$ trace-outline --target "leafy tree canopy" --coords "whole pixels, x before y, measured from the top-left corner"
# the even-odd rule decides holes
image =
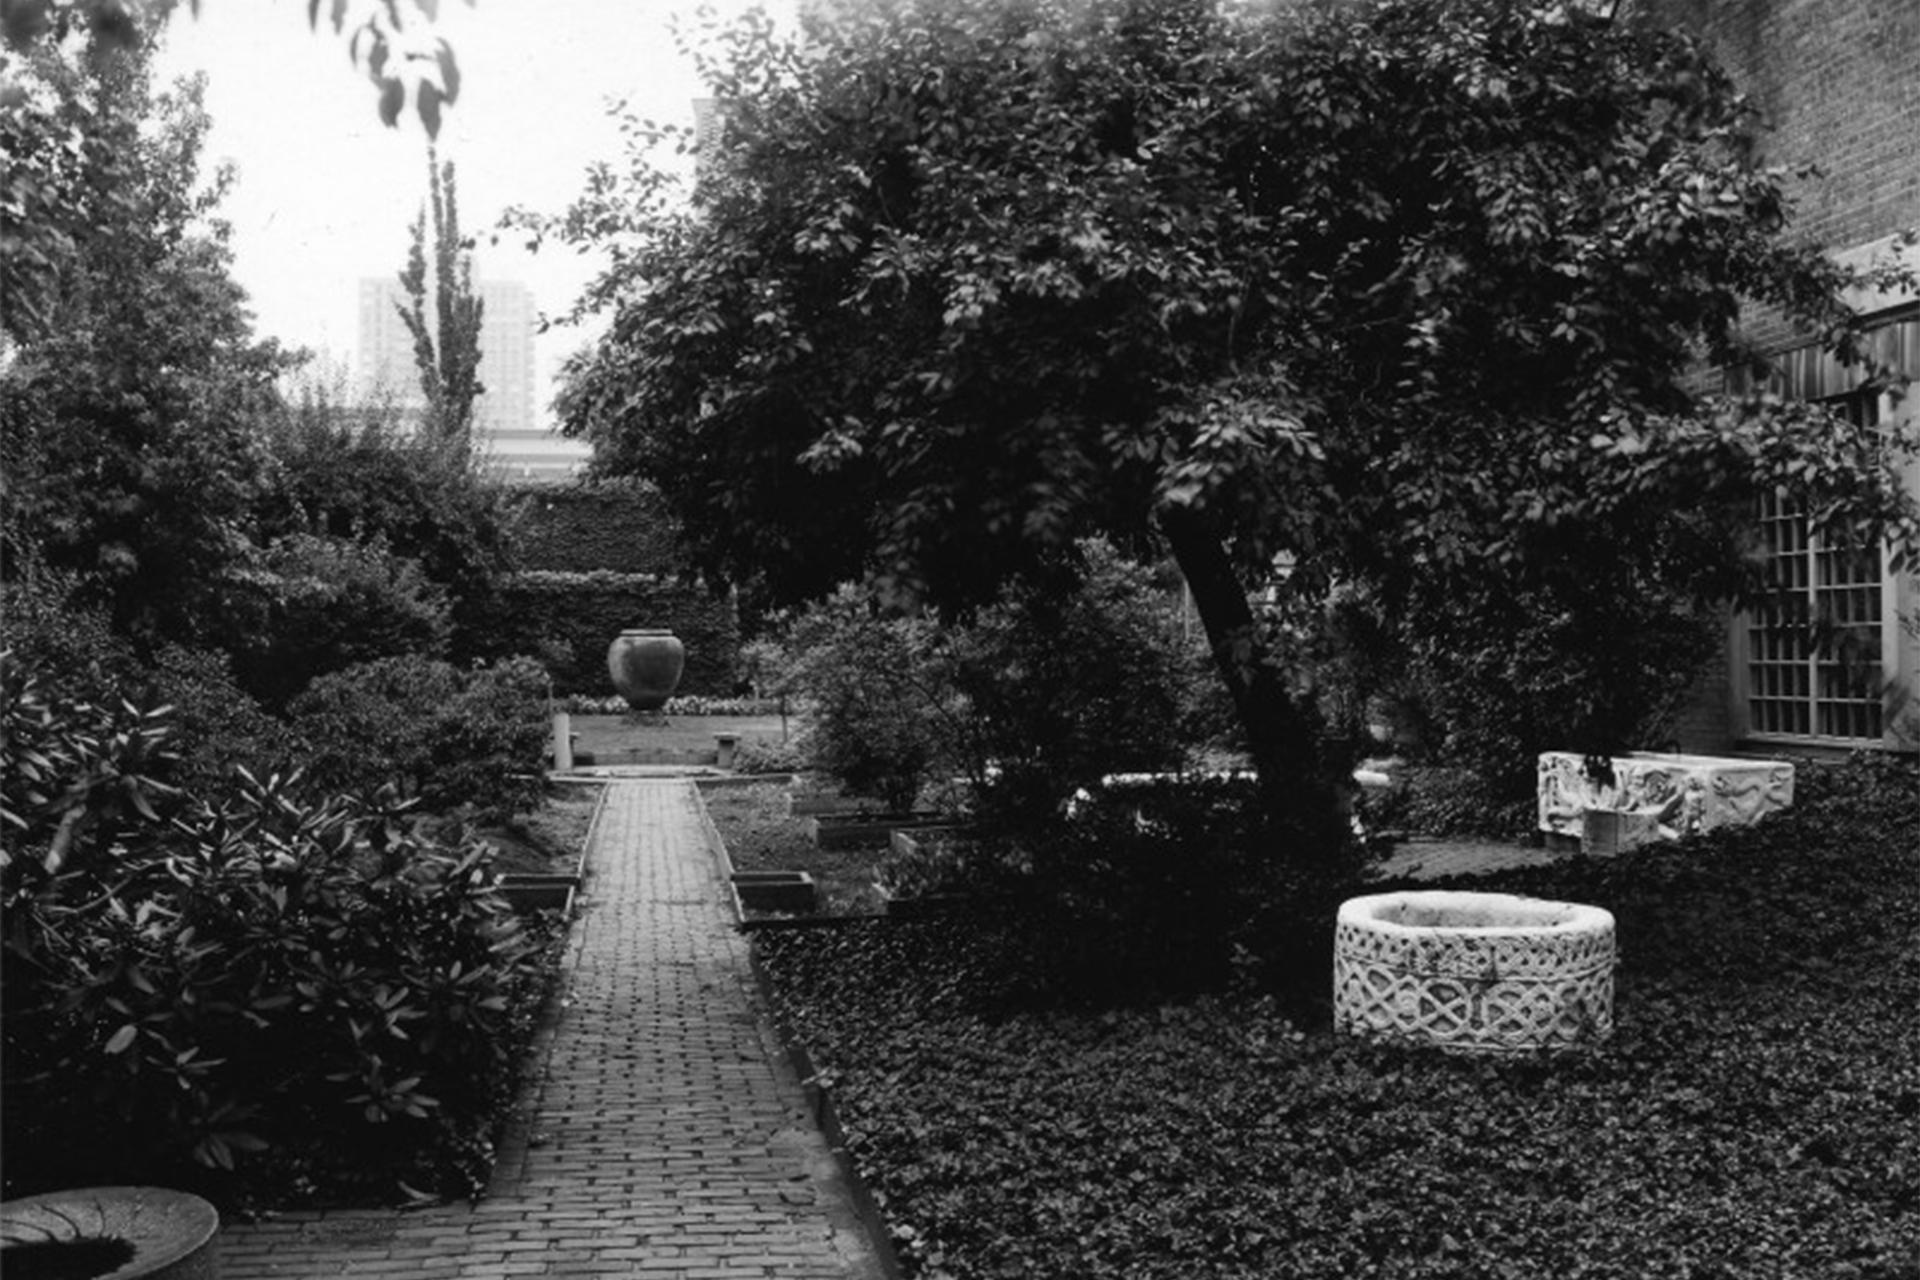
[[[823,10],[790,42],[760,18],[709,28],[696,56],[725,109],[723,141],[707,150],[691,208],[642,154],[625,174],[604,168],[554,233],[613,246],[613,264],[584,304],[611,313],[607,335],[573,363],[562,407],[568,429],[592,440],[601,469],[650,476],[674,500],[711,571],[752,572],[797,596],[864,572],[934,599],[965,602],[1091,530],[1166,539],[1185,572],[1265,773],[1315,771],[1312,719],[1271,669],[1246,596],[1285,557],[1287,591],[1310,598],[1340,580],[1383,584],[1553,562],[1566,541],[1651,528],[1676,504],[1734,523],[1755,491],[1782,484],[1807,501],[1816,521],[1858,520],[1910,551],[1920,525],[1881,446],[1861,429],[1766,396],[1699,398],[1682,381],[1696,362],[1748,363],[1736,333],[1742,306],[1782,307],[1848,358],[1860,355],[1853,318],[1837,299],[1850,274],[1788,236],[1782,173],[1755,164],[1753,112],[1694,39],[1553,2],[1373,0],[1292,10],[1194,0],[898,0]]]
[[[443,107],[456,103],[462,80],[453,48],[444,38],[421,39],[423,26],[430,26],[438,19],[440,0],[333,0],[325,5],[326,21],[336,35],[345,34],[355,67],[370,81],[378,96],[378,112],[389,127],[396,125],[411,90],[416,111],[430,136],[437,136]],[[103,52],[136,47],[177,10],[180,0],[8,0],[0,6],[0,40],[11,53],[29,53],[38,44],[82,37]],[[322,22],[323,0],[306,0],[308,25],[317,30]],[[202,0],[186,0],[194,16],[199,18]]]
[[[6,512],[0,528],[11,578],[42,564],[74,573],[126,634],[191,640],[222,609],[249,552],[250,507],[265,461],[253,423],[275,401],[274,378],[292,362],[274,343],[255,340],[243,292],[231,277],[227,230],[215,214],[229,174],[204,175],[199,158],[208,125],[199,80],[159,92],[151,85],[150,41],[110,59],[87,59],[50,44],[33,50],[35,108],[56,125],[33,135],[23,168],[60,177],[62,219],[33,228],[56,232],[57,249],[35,262],[31,304],[8,288],[6,367],[0,369],[0,442],[6,461]]]
[[[60,81],[85,69],[108,74],[123,56],[144,64],[180,0],[0,0],[0,152],[7,156],[7,175],[0,191],[0,348],[43,330],[48,322],[44,292],[94,218],[98,199],[111,196],[121,156],[116,150],[116,120],[126,112],[109,100],[78,114]],[[427,33],[439,14],[439,0],[332,0],[325,16],[335,34],[346,34],[354,64],[374,86],[383,122],[395,127],[410,97],[429,138],[437,136],[443,108],[456,103],[462,82],[456,56],[447,40]],[[307,0],[308,23],[317,29],[322,18],[322,0]],[[197,18],[200,0],[187,0]],[[50,70],[64,63],[65,75]]]

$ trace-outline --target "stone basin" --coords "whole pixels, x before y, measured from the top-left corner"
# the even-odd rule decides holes
[[[1674,753],[1636,752],[1612,758],[1613,781],[1600,784],[1590,777],[1580,752],[1545,752],[1538,757],[1538,828],[1552,838],[1577,839],[1592,851],[1609,852],[1647,841],[1678,839],[1722,827],[1749,824],[1792,805],[1795,766],[1784,761]],[[1595,851],[1594,831],[1608,831],[1612,837]],[[1593,815],[1622,815],[1619,819],[1596,826]]]
[[[1517,1053],[1573,1049],[1596,1043],[1611,1034],[1613,1018],[1614,917],[1599,907],[1503,894],[1431,890],[1369,895],[1343,902],[1337,917],[1334,963],[1334,1023],[1339,1032],[1466,1053]]]
[[[73,1280],[210,1280],[218,1274],[215,1241],[220,1219],[212,1206],[197,1196],[162,1188],[115,1186],[48,1193],[0,1203],[0,1271],[12,1280],[31,1280],[35,1275]]]

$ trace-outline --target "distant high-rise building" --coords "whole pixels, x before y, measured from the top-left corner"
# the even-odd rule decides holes
[[[578,469],[584,451],[538,426],[534,405],[536,312],[531,291],[519,282],[481,280],[474,285],[483,305],[478,378],[484,389],[474,406],[473,447],[494,469],[513,475],[569,474]],[[359,283],[358,372],[363,393],[407,410],[425,408],[411,333],[398,310],[409,300],[396,278],[363,278]]]
[[[530,289],[516,281],[480,281],[475,286],[483,305],[479,378],[484,390],[474,406],[475,445],[499,433],[525,433],[535,429],[533,400],[535,311]],[[362,278],[359,287],[359,372],[364,391],[410,409],[424,406],[412,335],[399,312],[408,301],[404,288],[394,278]]]

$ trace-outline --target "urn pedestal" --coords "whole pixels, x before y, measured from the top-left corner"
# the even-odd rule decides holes
[[[667,629],[629,629],[621,632],[608,649],[608,667],[615,689],[636,712],[658,711],[675,690],[684,668],[685,652],[682,642]]]

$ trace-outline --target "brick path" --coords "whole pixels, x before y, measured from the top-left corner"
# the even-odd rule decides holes
[[[529,1129],[504,1148],[489,1196],[480,1203],[414,1211],[292,1215],[222,1230],[222,1280],[345,1275],[454,1280],[526,1276],[626,1276],[696,1280],[875,1280],[885,1274],[768,1021],[700,823],[694,788],[684,780],[615,781],[591,844],[587,908],[574,926],[564,997]]]
[[[1428,880],[1544,865],[1572,855],[1529,846],[1478,841],[1417,837],[1402,841],[1374,871],[1375,878]]]

